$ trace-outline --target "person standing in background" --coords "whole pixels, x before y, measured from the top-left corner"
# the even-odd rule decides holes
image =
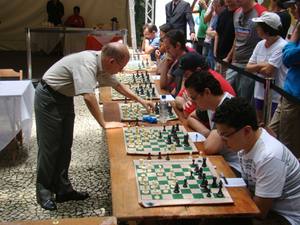
[[[60,25],[62,24],[62,20],[61,20],[64,15],[64,7],[62,3],[58,0],[49,0],[47,4],[48,22],[55,24],[53,25],[55,26]]]
[[[79,15],[80,13],[80,8],[79,6],[75,6],[73,9],[73,15],[69,16],[65,23],[65,26],[74,27],[85,27],[85,25],[83,17]]]
[[[195,32],[194,25],[195,27],[194,21],[192,15],[192,11],[189,3],[182,0],[172,0],[171,2],[167,3],[165,7],[166,17],[166,23],[172,24],[174,30],[175,29],[183,30],[181,31],[184,32],[186,38],[186,32],[187,34],[186,27],[187,22],[189,24],[190,34],[190,38],[193,42],[195,39]]]

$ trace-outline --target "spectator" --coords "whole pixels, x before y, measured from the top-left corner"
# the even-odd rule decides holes
[[[147,54],[150,54],[152,62],[156,60],[155,55],[155,50],[157,50],[159,48],[160,40],[159,36],[157,36],[157,32],[158,32],[156,25],[152,24],[145,24],[143,28],[143,33],[144,37],[142,45],[142,51]]]
[[[80,13],[80,8],[79,6],[75,6],[73,9],[73,15],[69,16],[65,23],[65,26],[74,27],[85,27],[84,18],[79,15]]]
[[[284,143],[293,152],[296,157],[300,158],[300,140],[299,136],[300,118],[300,105],[293,102],[283,97],[281,101],[276,110],[271,122],[270,127],[277,135],[278,139]],[[298,20],[298,23],[295,28],[292,35],[289,43],[284,47],[283,52],[283,61],[284,65],[288,68],[288,71],[284,85],[284,90],[299,100],[300,100],[300,25],[299,21],[300,15],[300,1],[297,0],[295,8],[294,14]]]
[[[217,58],[222,60],[227,58],[227,57],[230,53],[235,38],[235,34],[233,20],[234,13],[237,8],[237,5],[236,0],[225,0],[225,2],[226,8],[220,14],[216,25],[216,29],[215,44],[214,54]],[[226,76],[226,72],[227,68],[221,64],[217,63],[216,70],[224,76]]]
[[[230,166],[238,175],[240,171],[241,173],[240,167],[236,153],[228,151],[224,145],[221,138],[215,129],[215,125],[212,119],[214,112],[218,106],[222,104],[233,96],[228,93],[222,91],[220,84],[213,76],[206,71],[193,73],[185,82],[185,87],[191,100],[196,104],[199,109],[208,111],[209,122],[211,129],[209,129],[202,124],[198,117],[194,118],[190,116],[188,119],[189,124],[193,123],[193,129],[205,136],[207,138],[204,142],[204,150],[203,150],[206,155],[219,154],[223,156]]]
[[[277,13],[279,16],[281,21],[282,27],[281,34],[280,34],[283,39],[287,38],[286,37],[291,24],[291,17],[288,10],[286,5],[284,4],[289,0],[271,0],[271,11]]]
[[[190,39],[193,40],[195,39],[195,34],[194,25],[195,27],[194,21],[192,15],[192,11],[189,3],[183,0],[173,0],[168,3],[167,3],[165,7],[166,19],[166,23],[167,23],[171,24],[174,29],[178,29],[182,31],[184,34],[185,39],[187,35],[186,26],[187,22],[189,24],[190,32]]]
[[[48,23],[49,22],[55,25],[55,26],[63,24],[62,23],[62,18],[64,14],[64,7],[62,3],[58,0],[49,0],[47,3]]]
[[[237,9],[234,14],[235,41],[234,42],[231,53],[226,59],[228,62],[232,62],[232,64],[241,68],[245,68],[254,49],[256,45],[260,40],[256,31],[254,22],[252,22],[252,18],[259,17],[266,9],[262,6],[257,3],[253,0],[240,0],[236,3],[241,7]],[[249,101],[253,101],[254,85],[255,84],[254,80],[243,75],[229,68],[226,73],[226,78],[235,90],[237,94],[237,96],[244,97]]]
[[[273,137],[264,129],[258,127],[254,108],[245,99],[237,98],[232,98],[225,102],[217,108],[214,118],[216,125],[217,131],[226,146],[233,152],[238,153],[242,176],[245,181],[254,201],[258,207],[260,211],[258,218],[251,222],[256,225],[276,224],[279,225],[300,225],[300,167],[299,162],[287,147]]]
[[[264,40],[259,42],[255,48],[253,53],[246,67],[246,70],[253,73],[257,73],[258,76],[263,77],[274,77],[276,86],[282,87],[285,79],[287,70],[282,61],[282,50],[287,42],[281,38],[280,34],[281,28],[281,24],[280,17],[276,13],[266,12],[260,17],[251,19],[257,24],[256,30],[257,29],[258,36]],[[264,98],[264,88],[263,84],[256,81],[254,91],[254,97],[256,110],[259,123],[263,122],[263,108],[265,103]],[[273,115],[278,104],[280,99],[280,95],[273,91],[272,104],[272,115]]]

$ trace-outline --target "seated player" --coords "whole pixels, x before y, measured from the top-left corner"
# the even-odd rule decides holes
[[[80,13],[80,8],[79,6],[75,6],[73,9],[73,15],[69,16],[65,23],[65,26],[74,27],[85,27],[85,25],[83,17],[79,15]]]
[[[178,76],[183,76],[183,81],[189,77],[193,72],[198,71],[207,71],[213,76],[217,79],[220,84],[223,91],[227,92],[233,96],[237,96],[233,88],[223,76],[215,71],[209,68],[208,64],[205,59],[206,58],[202,56],[196,52],[188,52],[188,53],[181,57],[179,62],[179,66],[177,70],[173,72]],[[196,104],[190,101],[189,97],[188,97],[186,89],[183,86],[182,88],[178,94],[175,99],[177,109],[183,110],[184,116],[187,116],[186,117],[196,109]]]
[[[142,51],[147,54],[150,54],[152,62],[153,61],[155,61],[155,50],[159,48],[160,40],[159,36],[157,34],[158,29],[157,29],[156,25],[152,24],[145,24],[143,28],[143,33],[144,37],[142,45]]]
[[[265,219],[261,221],[255,221],[254,225],[259,224],[300,225],[300,167],[299,162],[286,146],[272,136],[264,129],[258,127],[257,119],[254,108],[244,99],[240,98],[233,98],[220,105],[217,109],[213,119],[216,124],[217,130],[225,145],[233,152],[238,153],[239,160],[241,164],[242,176],[245,180],[250,191],[253,195],[253,199],[260,210],[260,218]]]
[[[216,108],[228,99],[229,99],[233,96],[226,92],[222,90],[219,82],[210,74],[206,71],[202,71],[193,73],[185,82],[185,87],[191,100],[196,104],[199,109],[208,111],[208,121],[210,125],[211,130],[201,123],[198,118],[192,117],[188,117],[188,123],[190,127],[204,135],[206,139],[204,143],[204,153],[208,155],[215,154],[221,154],[238,176],[240,171],[240,166],[238,161],[237,154],[233,152],[229,152],[225,147],[223,143],[221,138],[215,129],[215,126],[212,120],[213,115]]]

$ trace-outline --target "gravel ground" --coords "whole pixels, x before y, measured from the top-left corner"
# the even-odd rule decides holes
[[[0,221],[31,220],[59,218],[68,218],[107,215],[111,215],[111,197],[109,164],[106,139],[105,134],[101,128],[92,117],[84,103],[82,97],[75,97],[75,108],[76,114],[72,155],[72,159],[69,174],[73,185],[76,190],[89,192],[91,197],[84,201],[62,203],[58,204],[58,210],[54,212],[50,212],[42,209],[36,202],[35,190],[37,149],[35,125],[33,122],[32,135],[29,146],[24,146],[18,152],[15,162],[12,162],[11,148],[0,152]]]

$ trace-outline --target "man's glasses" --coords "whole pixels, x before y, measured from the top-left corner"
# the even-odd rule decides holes
[[[241,128],[235,130],[227,134],[223,134],[218,132],[218,133],[222,139],[226,141],[232,136],[244,128],[245,127],[241,127]]]

